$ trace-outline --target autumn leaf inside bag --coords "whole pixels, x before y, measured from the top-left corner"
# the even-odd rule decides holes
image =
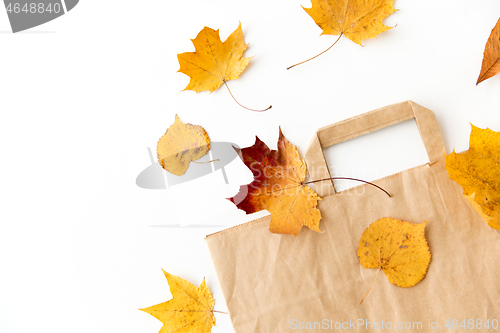
[[[460,186],[450,179],[445,168],[445,149],[434,113],[414,102],[408,101],[383,108],[322,128],[315,133],[304,158],[311,179],[330,178],[329,169],[323,154],[324,148],[409,119],[415,120],[429,159],[428,163],[372,182],[391,192],[391,197],[374,187],[367,184],[337,193],[332,181],[316,183],[315,190],[322,199],[317,204],[322,216],[320,224],[321,234],[305,227],[297,236],[274,234],[268,231],[270,221],[269,216],[207,236],[206,240],[229,311],[235,332],[294,332],[299,329],[317,332],[348,327],[362,332],[379,331],[383,329],[421,331],[457,332],[452,323],[474,322],[474,331],[490,331],[500,318],[500,286],[497,281],[500,274],[500,237],[498,231],[489,227],[467,201]],[[416,226],[417,234],[403,228],[391,242],[394,234],[379,226],[380,233],[398,253],[379,249],[382,244],[372,247],[378,236],[361,237],[371,224],[385,218],[401,220]],[[421,275],[411,283],[393,284],[394,278],[380,274],[363,303],[359,305],[380,270],[398,269],[398,265],[386,265],[387,261],[409,257],[412,270],[402,272],[407,275],[419,270]],[[411,238],[418,234],[420,244],[428,245],[428,249],[417,247],[427,258],[421,263],[411,261]],[[366,253],[377,256],[374,251],[387,252],[378,265],[362,265],[359,258]],[[368,242],[371,250],[357,251]]]

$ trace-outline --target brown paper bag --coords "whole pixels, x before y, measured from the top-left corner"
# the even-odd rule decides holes
[[[461,187],[449,178],[444,163],[444,144],[433,112],[410,101],[376,110],[318,130],[305,155],[311,179],[330,178],[322,149],[332,145],[414,117],[431,162],[373,182],[392,193],[392,198],[368,184],[337,193],[332,182],[325,182],[315,187],[322,199],[318,205],[323,218],[320,227],[325,233],[318,233],[304,227],[298,236],[271,234],[268,230],[270,220],[269,216],[210,235],[206,239],[227,304],[234,329],[237,333],[260,332],[264,333],[332,330],[383,331],[389,330],[415,332],[498,331],[500,316],[500,237],[498,232],[487,225],[466,201]],[[382,272],[365,301],[359,304],[374,279],[379,269],[363,269],[357,257],[358,242],[364,230],[373,222],[382,217],[390,217],[416,223],[428,220],[425,232],[432,256],[426,277],[414,287],[403,288],[393,285]]]

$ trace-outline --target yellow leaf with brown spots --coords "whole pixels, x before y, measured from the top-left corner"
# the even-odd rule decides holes
[[[500,219],[491,217],[483,213],[481,206],[475,201],[475,193],[472,194],[468,196],[465,196],[467,200],[478,214],[487,222],[489,226],[495,229],[500,230]]]
[[[464,194],[470,202],[472,198],[477,205],[472,205],[491,227],[500,230],[500,132],[496,132],[489,129],[482,129],[472,125],[469,146],[469,150],[462,153],[453,152],[449,155],[445,157],[446,164],[446,168],[451,179],[461,185],[464,190]]]
[[[185,173],[188,168],[191,161],[195,161],[204,156],[210,149],[210,140],[208,135],[204,128],[198,125],[186,124],[182,123],[176,114],[174,124],[169,127],[165,133],[159,140],[157,146],[157,156],[158,160],[164,169],[175,175],[179,176]]]
[[[167,279],[173,299],[166,302],[150,307],[141,310],[152,315],[164,324],[159,333],[190,333],[194,332],[199,333],[209,333],[215,324],[215,318],[213,314],[214,308],[214,299],[204,280],[198,289],[192,284],[181,278],[170,274],[164,271],[165,276]]]
[[[382,269],[391,283],[401,287],[411,287],[421,281],[425,276],[431,259],[431,254],[425,236],[425,228],[427,221],[417,224],[391,218],[381,218],[370,225],[363,233],[359,242],[357,254],[361,264],[365,268],[380,268],[379,273]]]

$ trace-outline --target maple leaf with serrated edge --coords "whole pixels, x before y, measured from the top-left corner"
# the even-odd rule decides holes
[[[244,58],[243,54],[248,45],[244,42],[241,22],[237,28],[223,43],[219,36],[219,30],[215,30],[205,26],[192,41],[195,48],[195,52],[186,52],[177,55],[180,66],[179,72],[186,74],[190,77],[190,81],[184,90],[192,90],[196,92],[207,91],[213,92],[223,84],[224,84],[235,101],[241,106],[252,111],[263,111],[268,110],[271,106],[264,110],[258,110],[250,109],[240,104],[234,97],[227,84],[227,81],[237,79],[247,66],[251,58],[250,57]]]
[[[210,333],[213,326],[215,326],[214,307],[215,302],[210,291],[207,286],[204,279],[199,288],[179,277],[175,276],[163,271],[169,285],[171,294],[173,298],[169,301],[151,307],[145,308],[140,310],[150,314],[159,320],[164,324],[159,333]]]
[[[336,44],[336,43],[343,35],[354,42],[360,45],[362,40],[375,37],[379,34],[392,28],[382,24],[383,19],[396,11],[393,7],[394,0],[311,0],[312,8],[303,8],[313,19],[318,26],[323,30],[321,35],[340,35],[338,39],[326,50],[311,58],[289,67],[287,69],[291,68],[313,59],[327,51]]]
[[[219,30],[215,30],[205,26],[192,41],[195,47],[195,52],[186,52],[177,55],[180,66],[179,71],[191,77],[188,86],[183,90],[191,90],[198,92],[207,90],[212,92],[225,82],[229,80],[237,79],[247,66],[251,58],[246,58],[242,56],[248,45],[244,43],[241,22],[237,28],[223,43],[220,39],[219,34]]]
[[[248,214],[266,209],[272,214],[269,230],[274,233],[298,235],[303,225],[315,231],[320,232],[319,225],[321,218],[321,212],[316,208],[318,200],[322,199],[309,187],[303,183],[306,175],[306,165],[299,155],[297,148],[286,139],[280,128],[279,132],[278,149],[273,151],[257,137],[254,146],[238,149],[240,157],[244,163],[253,173],[254,179],[251,183],[240,187],[240,192],[228,200],[234,203]]]
[[[302,8],[311,16],[319,27],[323,30],[322,34],[338,35],[342,34],[354,42],[360,45],[362,40],[375,37],[379,34],[392,28],[384,25],[381,21],[385,18],[396,11],[393,7],[393,0],[312,0],[312,8]]]
[[[455,181],[463,187],[466,198],[491,227],[500,230],[500,132],[496,132],[489,129],[481,129],[471,124],[472,128],[470,136],[469,149],[462,153],[453,152],[445,157],[446,168],[451,179]]]

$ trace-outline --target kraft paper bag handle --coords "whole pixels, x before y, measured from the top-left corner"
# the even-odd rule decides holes
[[[323,149],[350,139],[411,119],[415,119],[419,132],[431,163],[443,158],[446,152],[442,138],[434,112],[411,101],[408,101],[391,105],[318,129],[305,154],[305,158],[309,174],[312,180],[330,178],[330,172],[323,153]],[[315,184],[315,188],[318,194],[322,197],[335,194],[336,193],[333,181],[323,181]]]

